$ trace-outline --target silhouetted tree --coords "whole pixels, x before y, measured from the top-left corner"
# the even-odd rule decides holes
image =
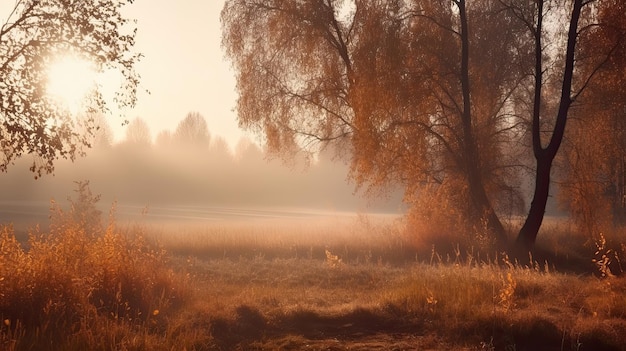
[[[243,138],[240,139],[235,147],[234,157],[236,161],[240,163],[245,163],[250,162],[256,163],[264,159],[262,151],[257,144],[253,143],[250,139]]]
[[[149,146],[152,144],[152,140],[150,131],[149,127],[145,121],[140,118],[136,118],[127,125],[126,130],[126,143],[137,146]]]
[[[56,105],[54,101],[45,94],[47,67],[55,56],[69,53],[90,60],[97,70],[113,69],[121,72],[125,78],[116,101],[119,105],[134,106],[138,79],[135,68],[139,55],[132,52],[136,33],[130,26],[131,22],[122,15],[122,7],[133,0],[81,1],[34,1],[18,0],[0,30],[0,170],[5,171],[16,158],[25,153],[36,155],[36,161],[30,168],[39,176],[44,172],[52,172],[55,160],[62,158],[74,159],[88,144],[95,127],[87,123],[87,129],[80,133],[76,130],[76,126],[68,111]],[[89,112],[106,110],[107,106],[101,94],[96,92],[88,98]]]
[[[174,134],[173,139],[178,145],[182,145],[204,147],[208,147],[210,140],[210,136],[206,121],[200,113],[196,112],[191,112],[179,123]]]
[[[167,148],[171,147],[172,139],[172,133],[168,130],[164,130],[160,132],[159,133],[156,138],[155,143],[156,146],[162,148]]]
[[[227,163],[231,162],[233,156],[231,153],[230,147],[224,138],[218,136],[212,139],[209,149],[209,154],[211,159],[217,162],[222,162]]]
[[[606,2],[598,1],[573,0],[567,2],[566,10],[561,12],[562,6],[561,2],[539,0],[526,9],[519,6],[519,2],[510,2],[509,9],[521,22],[525,24],[534,44],[534,85],[532,89],[532,150],[536,161],[535,176],[535,190],[528,215],[517,237],[517,242],[526,248],[533,248],[544,217],[550,188],[552,165],[564,139],[566,126],[573,103],[584,104],[582,96],[597,73],[612,55],[613,49],[590,52],[585,55],[580,55],[581,48],[577,44],[590,45],[600,38],[598,28],[601,27],[595,19],[593,5],[606,5]],[[550,36],[551,29],[543,28],[549,13],[561,14],[561,21],[567,23],[567,30],[564,34],[563,52],[561,56],[552,57],[548,55],[548,44],[559,45],[559,36]],[[554,117],[553,124],[548,126],[543,122],[551,113]],[[545,96],[549,94],[558,97],[554,105],[549,107],[550,99]],[[546,129],[550,132],[548,142],[544,144],[542,136]],[[548,66],[557,67],[557,71],[549,71]],[[585,133],[593,133],[592,128],[586,128]],[[558,78],[549,77],[549,73]],[[615,47],[614,42],[608,46]]]
[[[110,126],[107,121],[106,117],[101,113],[94,113],[77,117],[78,126],[77,131],[80,133],[84,133],[89,136],[87,146],[97,149],[107,149],[111,147],[113,142],[113,133]],[[93,130],[88,133],[87,128],[93,128]]]

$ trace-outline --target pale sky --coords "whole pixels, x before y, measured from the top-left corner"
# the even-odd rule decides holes
[[[222,136],[233,147],[245,134],[239,130],[233,110],[236,102],[235,79],[230,63],[226,61],[220,45],[221,41],[220,12],[224,4],[224,0],[137,0],[132,4],[125,6],[124,12],[128,18],[137,20],[136,50],[145,56],[136,68],[141,76],[141,84],[136,109],[125,111],[125,116],[129,121],[139,116],[147,122],[154,138],[161,131],[167,129],[173,132],[178,123],[190,112],[198,112],[205,117],[211,134]],[[117,140],[123,139],[126,130],[121,125],[123,120],[110,115],[108,120]],[[4,23],[15,3],[11,0],[0,0],[0,19]],[[147,89],[151,94],[144,93]]]
[[[137,28],[136,49],[145,55],[138,67],[142,80],[142,87],[149,90],[151,94],[140,93],[137,108],[126,113],[128,120],[139,116],[148,123],[154,136],[164,129],[174,130],[179,121],[183,119],[188,112],[196,111],[205,117],[211,134],[223,136],[233,147],[244,134],[239,130],[233,110],[236,102],[235,79],[230,63],[225,60],[221,45],[220,13],[225,0],[138,0],[127,6],[128,17],[138,19]],[[111,125],[116,133],[116,139],[120,138],[120,133],[124,133],[117,120],[111,119]]]

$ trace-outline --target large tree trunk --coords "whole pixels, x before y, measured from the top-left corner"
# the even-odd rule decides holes
[[[529,249],[533,247],[538,233],[543,221],[547,202],[549,196],[550,176],[552,161],[544,155],[537,159],[537,166],[535,178],[536,181],[534,193],[529,212],[524,224],[520,230],[517,240],[517,244],[524,249]]]
[[[582,7],[585,3],[581,0],[574,0],[569,26],[560,99],[556,120],[549,144],[544,148],[541,143],[540,128],[540,113],[542,78],[542,35],[543,1],[539,0],[538,5],[538,17],[537,28],[535,32],[535,90],[532,129],[533,151],[537,164],[534,194],[529,214],[517,237],[517,243],[524,249],[532,249],[535,244],[538,233],[544,217],[547,200],[549,195],[550,173],[553,161],[559,149],[563,139],[569,109],[572,103],[572,83],[574,71],[575,53],[578,31],[578,24]]]
[[[469,191],[473,209],[475,212],[473,218],[478,224],[484,224],[489,234],[495,238],[498,245],[501,247],[505,245],[508,239],[506,232],[486,193],[481,177],[475,175],[476,179],[469,179]],[[478,172],[479,170],[475,169],[470,171],[470,173]]]
[[[486,193],[483,180],[481,175],[482,171],[479,152],[475,136],[473,131],[471,99],[471,84],[469,73],[469,42],[468,23],[465,0],[459,0],[458,3],[461,28],[461,80],[463,99],[463,110],[461,115],[461,119],[463,128],[463,138],[465,146],[464,166],[468,183],[471,206],[475,213],[472,213],[473,220],[479,223],[484,220],[488,231],[495,237],[499,244],[503,244],[507,240],[505,231]]]

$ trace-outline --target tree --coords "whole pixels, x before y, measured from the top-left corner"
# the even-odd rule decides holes
[[[168,130],[162,130],[157,136],[155,142],[156,146],[165,149],[167,149],[171,147],[172,139],[172,133]]]
[[[193,146],[208,147],[210,140],[210,136],[206,121],[200,113],[196,112],[190,112],[178,125],[173,136],[176,143],[180,145]]]
[[[570,115],[570,111],[575,104],[584,105],[584,94],[590,86],[597,74],[611,58],[620,41],[603,41],[605,48],[599,51],[591,50],[587,47],[587,55],[581,54],[585,47],[576,47],[579,42],[589,46],[599,39],[600,28],[607,25],[596,21],[593,5],[605,6],[608,2],[576,0],[568,2],[569,12],[564,15],[567,31],[564,35],[564,50],[560,64],[550,64],[559,69],[554,72],[558,78],[552,82],[558,83],[558,87],[549,90],[550,86],[545,84],[546,66],[546,38],[551,39],[543,24],[547,13],[558,10],[562,4],[557,1],[542,1],[536,1],[536,8],[533,15],[529,16],[511,3],[510,8],[527,26],[532,35],[535,46],[535,57],[534,82],[532,104],[532,148],[536,163],[535,188],[529,213],[517,237],[517,242],[525,248],[533,248],[543,220],[550,187],[552,165],[565,136],[565,127]],[[549,113],[555,115],[548,142],[545,147],[542,138],[542,117]],[[545,89],[550,95],[557,91],[559,98],[554,107],[545,109],[547,101]],[[592,128],[586,127],[585,133],[592,133]]]
[[[623,83],[626,79],[626,21],[622,15],[626,9],[626,4],[620,1],[603,1],[597,5],[597,25],[590,29],[594,35],[582,36],[579,56],[585,58],[578,69],[589,75],[595,71],[596,76],[578,99],[585,102],[573,110],[568,127],[568,139],[564,144],[562,158],[566,165],[561,194],[561,201],[566,204],[580,231],[592,239],[614,224],[618,224],[623,220],[624,210],[624,161],[626,157],[626,125],[623,117],[626,112],[626,90]],[[600,66],[601,60],[607,61]]]
[[[113,143],[113,131],[108,123],[105,115],[101,113],[95,113],[75,117],[75,121],[76,125],[75,130],[78,133],[87,137],[87,147],[95,149],[109,149]]]
[[[224,138],[218,136],[212,139],[209,149],[209,156],[211,160],[221,167],[231,162],[233,157],[229,145]]]
[[[568,0],[508,1],[504,0],[402,1],[398,0],[360,1],[320,0],[292,2],[229,0],[221,13],[224,31],[223,44],[237,71],[238,109],[240,125],[265,135],[270,150],[283,151],[318,145],[347,140],[352,159],[351,173],[356,182],[379,188],[396,181],[406,187],[405,197],[409,201],[432,189],[458,207],[474,227],[482,223],[503,243],[506,239],[496,208],[516,193],[516,173],[522,167],[520,151],[529,152],[535,157],[535,191],[528,216],[516,240],[528,249],[533,246],[544,216],[553,161],[561,145],[570,108],[609,56],[606,52],[585,56],[577,55],[577,41],[595,36],[595,1]],[[528,134],[531,140],[529,150],[516,147]],[[581,71],[582,63],[590,58],[594,63],[591,70]],[[548,144],[544,145],[542,135],[547,128],[552,130]]]
[[[116,103],[121,106],[133,106],[136,100],[136,90],[139,78],[135,71],[135,65],[140,56],[133,51],[136,30],[131,27],[132,23],[121,14],[122,7],[133,0],[73,1],[49,0],[44,1],[18,0],[6,21],[0,29],[0,170],[5,171],[14,160],[25,153],[36,155],[39,162],[32,163],[31,170],[39,176],[44,172],[53,172],[54,161],[59,158],[75,159],[76,155],[81,155],[96,127],[88,122],[86,132],[81,133],[76,130],[75,122],[69,112],[56,104],[45,92],[47,67],[56,56],[70,53],[89,61],[100,71],[111,69],[121,72],[125,79],[119,90]],[[107,103],[97,91],[88,98],[88,112],[107,111]]]
[[[568,125],[568,139],[564,141],[560,161],[564,164],[559,199],[564,206],[569,212],[580,233],[590,238],[595,238],[611,226],[614,216],[615,179],[617,168],[621,160],[618,156],[617,144],[614,136],[615,132],[604,116],[596,114],[590,122],[587,117],[580,120],[573,118]],[[601,134],[605,138],[598,138]]]
[[[145,121],[140,118],[136,118],[128,124],[126,131],[126,143],[136,146],[143,147],[149,147],[152,143],[152,139],[149,127]]]
[[[512,189],[512,184],[507,184],[506,149],[503,143],[518,138],[519,121],[510,116],[509,107],[513,93],[520,85],[523,62],[511,48],[516,44],[518,27],[509,24],[510,18],[495,15],[502,12],[497,1],[476,2],[470,7],[463,1],[453,1],[454,6],[444,1],[356,1],[349,16],[339,14],[345,2],[332,0],[295,2],[233,0],[227,2],[222,13],[224,31],[223,44],[236,69],[240,96],[237,107],[240,125],[264,134],[270,151],[296,150],[302,146],[311,148],[331,142],[347,142],[352,156],[351,174],[358,184],[376,188],[400,182],[406,187],[407,200],[429,188],[428,184],[450,188],[456,203],[475,226],[482,222],[501,240],[505,240],[504,230],[492,204],[503,189]],[[468,30],[483,26],[484,30]]]
[[[103,149],[108,149],[112,146],[114,138],[112,130],[105,117],[101,113],[94,119],[96,129],[93,142],[92,147]]]

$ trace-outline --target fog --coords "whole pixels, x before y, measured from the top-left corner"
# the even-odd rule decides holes
[[[362,192],[355,192],[355,185],[347,180],[348,166],[326,152],[309,161],[302,156],[297,156],[289,162],[279,159],[271,159],[254,143],[243,139],[233,151],[221,137],[204,138],[199,142],[176,142],[176,133],[165,132],[160,134],[155,144],[146,138],[129,133],[127,141],[112,145],[106,141],[94,142],[94,148],[87,151],[87,155],[74,161],[58,160],[53,174],[36,179],[29,167],[36,160],[31,156],[24,157],[8,168],[8,172],[0,174],[0,223],[40,220],[47,218],[50,199],[63,203],[76,192],[76,181],[89,181],[92,193],[102,195],[99,205],[104,212],[116,201],[120,216],[132,217],[147,213],[153,219],[181,218],[206,220],[225,219],[239,219],[268,216],[302,216],[314,213],[342,212],[397,213],[402,211],[401,191],[391,191],[388,196],[374,199],[366,197]],[[130,132],[137,131],[130,125]],[[193,139],[186,135],[186,141]]]

